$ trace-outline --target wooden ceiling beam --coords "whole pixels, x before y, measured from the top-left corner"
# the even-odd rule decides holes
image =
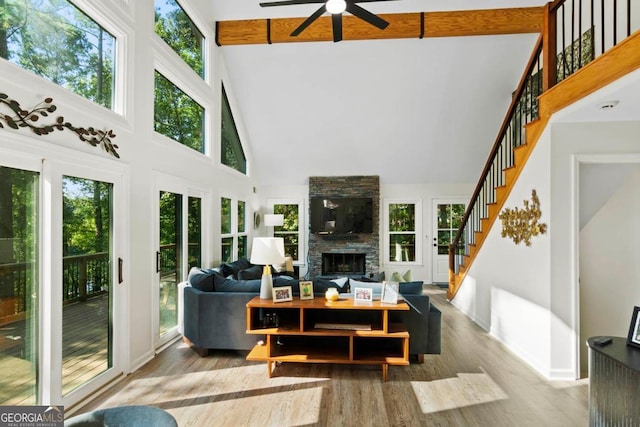
[[[513,8],[440,12],[425,12],[378,15],[390,23],[383,31],[356,17],[346,14],[343,18],[343,40],[398,39],[407,38],[494,35],[532,33],[540,33],[543,27],[544,11],[543,7],[530,7],[526,8]],[[307,18],[288,18],[221,21],[216,22],[216,43],[221,46],[255,44],[298,42],[327,41],[333,40],[330,16],[322,16],[296,37],[290,36],[291,32]],[[424,20],[424,26],[420,23]]]

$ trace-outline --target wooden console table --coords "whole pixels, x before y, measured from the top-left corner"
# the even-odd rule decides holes
[[[594,337],[588,339],[587,343],[589,348],[589,426],[640,426],[640,408],[638,400],[640,393],[640,349],[626,345],[626,338],[614,337],[611,343],[603,346],[595,345]]]
[[[389,323],[389,311],[408,311],[409,307],[406,303],[388,304],[375,301],[368,303],[355,303],[351,297],[331,302],[322,297],[317,297],[312,300],[301,300],[297,298],[289,302],[276,303],[256,297],[247,303],[246,308],[247,334],[266,335],[265,343],[254,346],[246,360],[267,361],[268,375],[272,376],[274,362],[363,364],[379,364],[382,368],[383,381],[387,381],[388,365],[408,365],[409,335],[403,323]],[[267,314],[277,318],[278,326],[263,323]]]

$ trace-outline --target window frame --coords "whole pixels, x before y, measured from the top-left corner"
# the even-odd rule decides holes
[[[404,266],[412,266],[423,265],[423,240],[421,239],[423,218],[422,201],[419,199],[384,199],[383,227],[384,233],[384,245],[383,252],[385,265]],[[414,224],[414,230],[411,232],[390,232],[389,220],[390,206],[396,204],[413,204],[415,209]],[[415,235],[415,261],[395,261],[391,260],[390,244],[392,235]]]
[[[305,204],[304,199],[268,199],[267,201],[268,213],[273,213],[275,205],[298,205],[298,259],[293,259],[294,264],[300,266],[305,265],[306,253],[305,249],[306,247],[306,225]],[[269,237],[274,237],[274,227],[268,227],[267,233]]]
[[[247,216],[249,204],[246,200],[239,199],[239,198],[222,194],[219,198],[218,213],[220,216],[220,225],[219,230],[220,236],[219,245],[221,262],[231,262],[239,259],[240,239],[243,236],[246,240],[246,255],[244,258],[249,259],[249,233],[248,216]],[[231,204],[231,209],[230,214],[231,216],[230,233],[222,233],[222,199],[229,199]],[[231,260],[227,260],[223,259],[222,243],[224,239],[228,239],[232,238],[232,247],[231,251],[232,255]],[[239,203],[244,203],[244,231],[239,231],[239,224],[238,209]]]
[[[224,79],[220,79],[220,89],[219,94],[220,98],[219,107],[219,120],[220,120],[218,128],[219,136],[219,149],[218,153],[219,159],[219,164],[225,167],[225,169],[233,171],[244,176],[248,176],[249,172],[249,160],[246,153],[243,142],[243,138],[236,119],[234,115],[234,110],[229,92],[225,89]],[[244,159],[244,171],[236,168],[223,162],[223,154],[224,144],[222,132],[222,126],[224,110],[224,105],[225,100],[228,107],[230,115],[231,123],[237,137],[240,150]]]

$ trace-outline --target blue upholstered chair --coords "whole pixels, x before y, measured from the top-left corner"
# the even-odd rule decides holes
[[[141,406],[125,406],[94,410],[90,412],[78,415],[64,421],[64,426],[69,427],[99,427],[103,426],[140,427],[177,427],[178,425],[174,417],[164,410],[156,407],[139,405]]]

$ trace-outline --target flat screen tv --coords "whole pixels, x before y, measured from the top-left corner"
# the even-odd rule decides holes
[[[310,202],[310,233],[323,234],[341,235],[356,234],[367,234],[373,232],[373,198],[365,198],[313,197]]]

